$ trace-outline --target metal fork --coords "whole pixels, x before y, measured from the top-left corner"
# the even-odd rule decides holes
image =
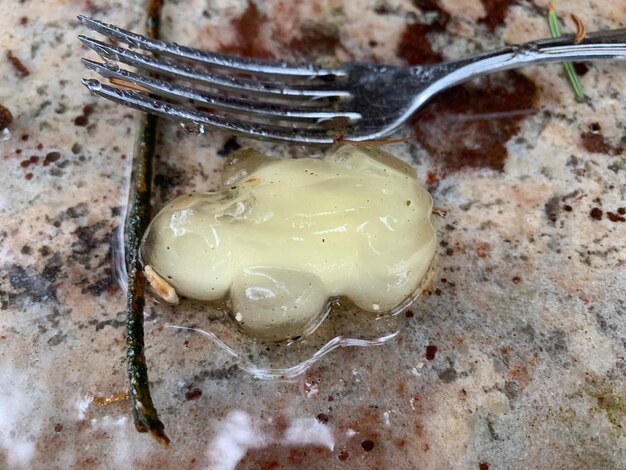
[[[206,129],[215,129],[246,137],[303,144],[332,144],[340,134],[344,139],[356,141],[378,140],[400,129],[406,120],[438,92],[476,77],[498,71],[552,62],[626,59],[626,28],[592,33],[576,45],[572,35],[510,46],[464,59],[432,65],[404,67],[358,63],[347,63],[337,67],[325,67],[309,64],[292,64],[281,61],[262,61],[216,54],[145,37],[84,16],[77,18],[84,25],[118,43],[127,44],[127,48],[79,35],[79,39],[106,61],[102,63],[82,58],[84,65],[122,88],[91,79],[83,79],[84,85],[94,94],[136,109],[182,123],[189,129],[202,133]],[[121,69],[117,62],[137,68],[137,72]],[[140,49],[142,53],[130,49]]]

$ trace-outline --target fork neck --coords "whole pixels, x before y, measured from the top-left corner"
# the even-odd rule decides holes
[[[500,71],[520,68],[526,66],[568,61],[626,60],[626,29],[621,29],[591,33],[579,43],[575,43],[573,35],[563,36],[558,38],[536,41],[518,45],[511,45],[496,51],[477,55],[469,58],[430,66],[430,70],[424,67],[417,66],[412,69],[413,74],[418,78],[427,72],[437,80],[431,80],[431,84],[423,90],[424,101],[436,93],[450,87],[480,76]],[[420,102],[416,108],[421,106]]]

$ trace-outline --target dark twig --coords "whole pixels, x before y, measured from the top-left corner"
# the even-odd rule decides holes
[[[144,330],[143,325],[145,280],[139,256],[140,243],[151,217],[151,200],[153,169],[153,160],[155,151],[156,117],[143,114],[140,126],[134,157],[131,204],[127,224],[127,238],[128,288],[126,333],[127,337],[127,369],[130,383],[129,394],[133,411],[136,429],[141,432],[149,432],[162,446],[167,447],[170,442],[164,431],[164,425],[159,419],[150,394],[147,367],[144,352]],[[159,19],[161,10],[161,0],[149,0],[146,27],[146,36],[158,38]]]

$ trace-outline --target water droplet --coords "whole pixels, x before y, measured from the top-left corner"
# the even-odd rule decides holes
[[[192,122],[188,122],[186,123],[181,123],[181,127],[188,133],[194,135],[204,134],[205,132],[205,128],[204,124],[200,123]]]
[[[118,64],[114,62],[110,61],[106,61],[105,64],[106,67],[110,70],[115,72],[119,71],[120,68]]]
[[[0,132],[0,142],[4,142],[10,140],[12,136],[11,133],[7,127]]]
[[[96,80],[91,79],[86,81],[86,85],[87,85],[94,91],[100,91],[102,87],[101,83],[100,82]]]

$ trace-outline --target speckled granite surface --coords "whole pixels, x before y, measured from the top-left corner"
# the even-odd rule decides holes
[[[436,221],[440,245],[432,286],[404,319],[400,336],[382,347],[338,349],[293,381],[259,381],[236,367],[234,361],[200,335],[163,327],[166,322],[186,322],[173,312],[151,304],[146,339],[154,398],[174,445],[167,451],[133,429],[128,402],[97,406],[93,399],[124,390],[124,297],[111,268],[111,239],[123,213],[137,114],[89,96],[78,82],[84,74],[78,59],[86,54],[77,40],[77,13],[86,13],[135,31],[143,25],[141,2],[81,0],[4,0],[0,5],[3,50],[0,59],[0,103],[12,111],[11,138],[0,143],[0,468],[405,468],[409,469],[626,468],[626,226],[624,211],[626,204],[626,64],[578,65],[589,103],[577,105],[559,66],[526,69],[453,90],[436,99],[412,125],[419,140],[386,149],[413,163],[447,217]],[[394,63],[432,62],[503,44],[547,36],[543,1],[317,0],[298,2],[231,0],[174,0],[165,2],[163,36],[205,48],[262,57],[363,59]],[[163,196],[196,187],[213,188],[225,153],[238,146],[251,146],[274,155],[306,152],[212,133],[190,137],[171,124],[161,124],[157,184]],[[556,3],[562,18],[575,11],[591,30],[626,25],[626,2],[578,0]]]

